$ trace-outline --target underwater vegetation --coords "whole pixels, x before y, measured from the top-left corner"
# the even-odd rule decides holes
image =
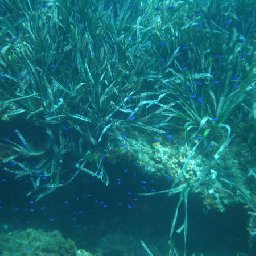
[[[202,200],[206,208],[224,211],[228,205],[242,204],[247,208],[249,216],[248,231],[252,244],[256,237],[256,132],[256,16],[256,2],[252,0],[206,0],[163,1],[97,0],[80,1],[68,0],[0,0],[0,151],[1,169],[17,178],[30,180],[32,189],[27,195],[39,200],[58,189],[73,182],[79,175],[84,174],[99,180],[107,186],[114,180],[121,183],[108,167],[122,165],[128,161],[136,163],[140,172],[147,176],[172,180],[170,188],[158,191],[142,189],[140,196],[153,196],[159,194],[180,195],[171,225],[169,240],[169,255],[182,255],[176,247],[174,238],[176,231],[183,233],[184,249],[183,256],[186,254],[188,220],[187,215],[188,196],[196,193]],[[177,229],[177,220],[180,209],[184,209],[184,222]],[[153,255],[143,240],[141,245],[149,255]]]
[[[77,255],[77,249],[74,243],[69,239],[65,240],[58,231],[48,232],[44,232],[40,230],[28,229],[24,231],[20,231],[10,232],[6,234],[0,236],[0,240],[1,254],[4,255],[33,255],[37,256],[42,255],[62,255],[73,256]]]

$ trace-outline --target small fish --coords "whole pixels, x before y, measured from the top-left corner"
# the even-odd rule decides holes
[[[161,63],[165,63],[167,60],[167,58],[161,57],[159,59],[160,64]]]
[[[230,81],[235,81],[235,82],[240,80],[240,77],[238,75],[234,75],[232,76]]]
[[[160,11],[163,9],[160,7],[155,7],[154,10],[159,12]]]
[[[14,160],[12,160],[8,162],[9,166],[12,167],[16,166],[17,164],[18,163]]]
[[[132,121],[136,120],[136,116],[129,116],[127,119],[127,120]]]
[[[190,48],[190,46],[186,44],[184,44],[180,46],[180,50],[186,52],[184,51],[188,51]]]
[[[161,138],[157,137],[155,137],[154,140],[154,142],[161,142]]]
[[[225,21],[225,23],[228,27],[232,22],[232,19],[231,18],[227,18]]]
[[[160,41],[159,44],[159,46],[166,46],[168,44],[164,41]]]
[[[199,86],[203,85],[204,84],[200,81],[195,81],[195,84]]]
[[[173,134],[170,133],[166,135],[166,140],[168,141],[172,141],[173,139]]]
[[[61,127],[62,131],[66,132],[70,130],[71,128],[65,125],[61,125]]]
[[[52,70],[56,69],[57,65],[53,63],[53,64],[50,65],[50,67]]]
[[[166,9],[169,11],[173,11],[175,9],[174,5],[169,5]]]
[[[203,104],[204,103],[204,99],[202,97],[198,97],[197,99],[200,104]]]
[[[212,83],[214,85],[219,85],[220,83],[220,81],[218,80],[213,80]]]

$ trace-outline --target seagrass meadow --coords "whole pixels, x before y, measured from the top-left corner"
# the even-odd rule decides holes
[[[256,256],[256,0],[89,0],[0,0],[0,255],[9,256],[230,256]]]

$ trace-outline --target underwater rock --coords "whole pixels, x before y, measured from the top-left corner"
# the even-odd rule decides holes
[[[0,233],[0,255],[5,256],[43,256],[41,255],[48,256],[93,256],[83,250],[77,250],[75,243],[70,239],[65,239],[58,231],[46,232],[42,230],[28,229],[26,230],[19,230],[11,232],[5,233]]]

